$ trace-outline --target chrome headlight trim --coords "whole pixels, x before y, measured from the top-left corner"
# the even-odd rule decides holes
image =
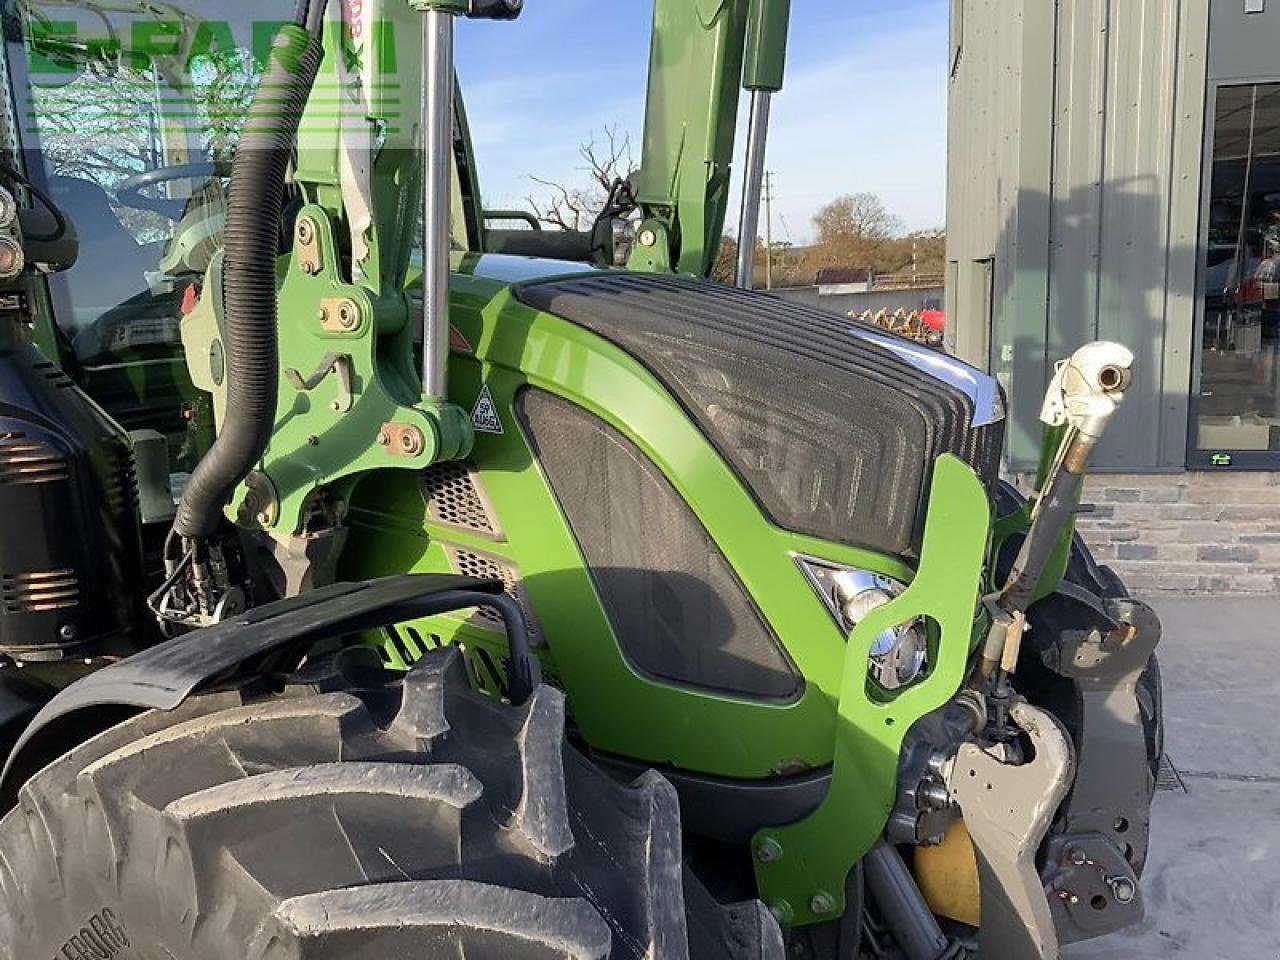
[[[797,553],[794,558],[809,583],[826,607],[837,627],[846,634],[871,611],[890,602],[905,591],[906,585],[882,574]],[[881,631],[872,642],[867,669],[871,677],[885,690],[895,690],[912,683],[927,668],[927,632],[922,618],[914,618],[904,623]]]

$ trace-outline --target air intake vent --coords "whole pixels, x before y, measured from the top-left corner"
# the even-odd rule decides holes
[[[461,575],[481,579],[501,581],[507,594],[517,601],[525,616],[529,630],[530,642],[537,647],[542,645],[541,634],[531,606],[522,588],[519,571],[499,559],[445,544],[445,550],[454,571]],[[489,608],[479,608],[471,615],[470,622],[478,626],[500,632],[504,630],[503,620],[497,612]]]
[[[439,524],[465,530],[495,540],[504,540],[495,516],[472,465],[466,462],[447,462],[434,465],[421,474],[422,490],[430,520]]]
[[[27,438],[25,434],[18,432],[0,433],[0,484],[37,484],[64,481],[70,477],[70,467],[66,458],[44,440]]]
[[[39,613],[70,608],[78,605],[80,596],[79,579],[72,569],[0,575],[0,601],[7,613]]]
[[[32,364],[37,373],[57,388],[64,389],[74,386],[72,379],[60,368],[48,361],[40,361]]]
[[[139,497],[136,471],[132,455],[122,450],[109,457],[109,465],[104,477],[106,498],[109,509],[117,515],[136,512]]]
[[[668,478],[637,446],[606,422],[563,398],[529,387],[518,396],[517,407],[540,463],[575,536],[619,645],[636,668],[663,681],[757,699],[790,701],[803,693],[803,681],[721,550]]]
[[[464,460],[445,463],[436,463],[422,471],[422,499],[426,499],[426,515],[437,524],[455,527],[495,540],[504,539],[498,525],[497,517],[471,464]]]

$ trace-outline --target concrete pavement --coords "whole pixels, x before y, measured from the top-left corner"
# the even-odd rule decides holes
[[[1154,960],[1183,957],[1199,960],[1280,960],[1280,597],[1252,598],[1197,597],[1154,600],[1165,630],[1159,651],[1163,676],[1167,754],[1186,789],[1158,792],[1153,812],[1152,853],[1143,882],[1146,898],[1146,920],[1136,929],[1066,949],[1067,960],[1094,958]]]

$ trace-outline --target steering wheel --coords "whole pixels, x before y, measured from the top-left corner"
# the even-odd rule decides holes
[[[116,198],[119,203],[129,207],[157,213],[174,222],[181,220],[187,204],[185,199],[172,199],[146,196],[143,191],[163,183],[185,180],[202,181],[214,176],[227,177],[231,171],[231,164],[203,161],[156,168],[128,178],[116,185]]]

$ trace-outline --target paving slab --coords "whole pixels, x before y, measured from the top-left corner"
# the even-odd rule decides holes
[[[1163,960],[1174,957],[1221,960],[1280,960],[1280,598],[1162,598],[1153,602],[1162,619],[1165,633],[1159,648],[1165,695],[1166,752],[1186,789],[1159,792],[1153,810],[1151,855],[1143,882],[1147,908],[1144,922],[1130,930],[1065,950],[1068,960],[1111,958]]]

